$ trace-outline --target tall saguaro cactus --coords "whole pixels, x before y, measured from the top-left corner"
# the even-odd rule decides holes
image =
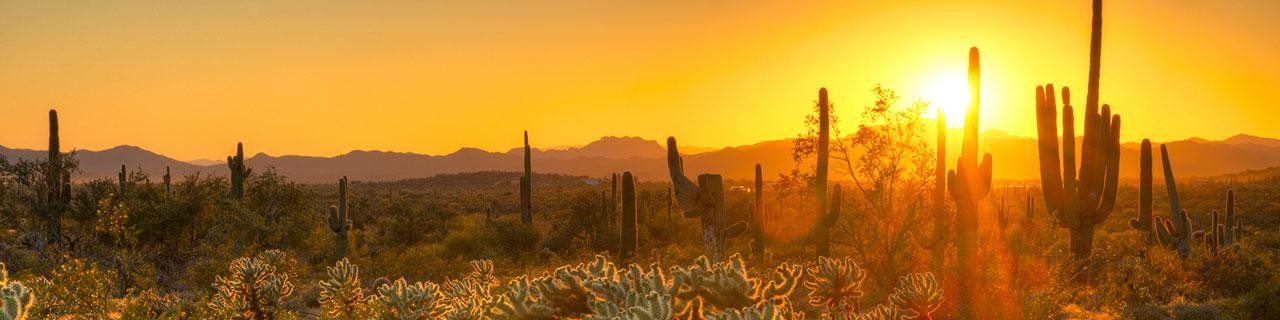
[[[754,200],[750,225],[752,240],[751,246],[753,258],[760,262],[764,263],[764,252],[766,244],[766,234],[764,228],[767,219],[764,208],[764,199],[763,195],[764,189],[762,169],[761,164],[757,163],[755,166],[754,194],[755,198]]]
[[[171,176],[170,167],[166,165],[166,170],[163,176],[163,181],[166,201],[170,197],[172,197],[173,189],[172,191]]]
[[[330,206],[328,220],[330,228],[334,232],[336,241],[335,250],[335,260],[340,260],[346,257],[348,250],[349,232],[352,226],[352,223],[349,216],[349,209],[347,191],[348,178],[344,176],[339,181],[338,206]]]
[[[242,199],[244,195],[244,186],[246,178],[251,174],[251,169],[246,167],[242,143],[237,143],[236,154],[233,156],[227,156],[227,162],[230,170],[231,194],[234,199]]]
[[[1063,113],[1062,157],[1060,162],[1058,157],[1056,112],[1057,106],[1052,85],[1037,88],[1037,119],[1041,176],[1047,210],[1052,212],[1060,226],[1070,230],[1071,251],[1079,259],[1090,257],[1095,228],[1108,217],[1114,207],[1116,187],[1118,183],[1120,119],[1118,114],[1112,115],[1109,105],[1103,105],[1099,114],[1098,95],[1101,30],[1101,0],[1094,0],[1093,5],[1093,15],[1090,54],[1089,89],[1087,95],[1080,163],[1080,171],[1076,171],[1074,123],[1069,88],[1062,89]]]
[[[702,230],[702,238],[705,252],[714,260],[718,261],[724,257],[724,239],[741,234],[746,228],[746,221],[739,221],[727,227],[725,225],[727,219],[722,176],[713,174],[705,174],[699,175],[697,185],[685,176],[682,157],[680,156],[675,138],[670,136],[667,140],[668,153],[667,158],[670,177],[672,181],[676,199],[686,218],[701,218]]]
[[[621,254],[624,261],[631,261],[638,248],[638,220],[635,185],[634,178],[631,172],[627,171],[622,174],[622,202],[621,223],[620,227],[621,231]]]
[[[127,170],[126,169],[126,165],[122,164],[120,171],[118,174],[118,185],[119,183],[118,192],[119,195],[123,195],[125,191],[128,178]]]
[[[60,144],[58,118],[56,110],[50,109],[49,114],[49,140],[47,154],[47,160],[44,167],[45,189],[37,199],[34,209],[46,222],[46,240],[48,244],[58,244],[61,240],[61,217],[70,208],[71,192],[70,173],[66,162],[60,150]]]
[[[827,208],[827,189],[829,161],[830,104],[826,88],[820,88],[818,104],[819,114],[819,127],[816,164],[815,171],[815,193],[817,217],[825,217]],[[826,257],[830,255],[829,239],[815,239],[815,251],[817,256]],[[815,226],[823,234],[828,234],[826,226]]]
[[[957,161],[956,169],[948,172],[948,188],[956,206],[955,225],[956,231],[955,240],[957,251],[957,278],[960,282],[961,290],[961,314],[971,315],[971,311],[976,295],[978,225],[977,212],[979,204],[990,192],[992,175],[992,158],[989,153],[984,155],[981,163],[978,162],[978,145],[980,98],[980,62],[978,49],[974,47],[969,50],[969,68],[970,104],[966,113],[963,142],[960,157]]]
[[[1164,219],[1157,228],[1158,239],[1164,246],[1175,249],[1183,259],[1190,255],[1193,232],[1190,218],[1186,211],[1181,208],[1170,158],[1166,146],[1160,145],[1165,183],[1170,204],[1170,219]]]
[[[532,180],[531,161],[531,151],[528,140],[528,134],[526,130],[524,133],[524,172],[520,182],[520,195],[521,217],[523,222],[527,225],[532,225],[532,203],[531,199],[532,187],[531,178]]]
[[[937,114],[937,132],[935,172],[935,184],[933,193],[934,209],[933,215],[934,231],[929,241],[931,256],[931,270],[940,270],[944,264],[948,240],[951,229],[949,223],[951,219],[946,201],[946,181],[947,177],[946,154],[946,140],[947,132],[945,111],[938,109]]]
[[[1140,174],[1139,195],[1140,199],[1139,212],[1139,217],[1130,219],[1129,223],[1132,228],[1147,233],[1148,242],[1154,244],[1156,240],[1156,234],[1154,223],[1152,201],[1152,186],[1153,182],[1152,169],[1152,154],[1151,143],[1148,139],[1144,139],[1141,144],[1140,155]]]

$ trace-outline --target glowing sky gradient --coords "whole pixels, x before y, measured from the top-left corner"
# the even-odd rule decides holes
[[[1,1],[0,10],[0,146],[42,148],[46,140],[45,111],[55,105],[63,115],[63,147],[99,149],[126,143],[182,159],[223,158],[242,140],[250,153],[334,155],[358,148],[440,154],[471,146],[500,152],[520,144],[521,130],[529,130],[535,146],[578,145],[606,135],[633,135],[658,140],[672,134],[689,146],[727,146],[795,136],[820,87],[827,86],[849,133],[860,108],[871,103],[870,87],[881,82],[907,99],[945,97],[951,82],[963,90],[967,48],[981,48],[984,77],[983,127],[1033,137],[1034,85],[1047,82],[1070,85],[1083,96],[1088,59],[1089,3],[1085,1],[688,1],[281,1],[232,1]],[[1102,99],[1125,117],[1123,140],[1172,140],[1196,136],[1215,139],[1241,133],[1280,137],[1280,110],[1274,99],[1280,79],[1280,1],[1135,1],[1108,1],[1104,16]]]

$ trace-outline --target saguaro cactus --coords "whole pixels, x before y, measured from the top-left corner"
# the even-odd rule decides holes
[[[1140,182],[1139,187],[1140,199],[1139,214],[1138,218],[1133,218],[1129,220],[1130,226],[1135,229],[1147,233],[1148,243],[1155,243],[1156,238],[1153,220],[1152,193],[1152,153],[1150,139],[1144,139],[1141,144],[1140,155]]]
[[[1216,208],[1213,212],[1212,223],[1206,235],[1205,241],[1212,253],[1216,254],[1218,249],[1231,247],[1234,243],[1240,225],[1239,221],[1235,218],[1234,209],[1234,191],[1228,189],[1225,220],[1219,220],[1220,213]]]
[[[1103,105],[1099,114],[1099,92],[1101,29],[1101,0],[1093,0],[1089,77],[1088,87],[1079,173],[1075,169],[1073,116],[1069,88],[1063,88],[1063,113],[1062,158],[1059,164],[1056,129],[1056,104],[1053,86],[1037,87],[1037,119],[1042,181],[1047,209],[1053,213],[1060,226],[1070,229],[1071,252],[1078,258],[1087,258],[1091,253],[1093,236],[1096,226],[1106,219],[1114,207],[1115,193],[1118,182],[1120,118],[1118,114],[1112,116],[1109,105]]]
[[[234,199],[242,199],[244,195],[244,183],[246,179],[251,173],[251,169],[246,167],[242,143],[237,143],[237,150],[235,156],[228,156],[227,159],[228,166],[230,170],[231,194]]]
[[[934,231],[929,241],[931,256],[931,270],[941,270],[944,263],[946,250],[951,229],[949,223],[951,218],[946,201],[946,181],[947,177],[946,154],[946,140],[947,133],[945,112],[939,108],[937,112],[937,132],[935,172],[935,183],[933,192],[934,210],[933,215]]]
[[[684,175],[683,160],[679,153],[676,141],[674,137],[667,138],[668,153],[667,157],[669,171],[678,204],[683,211],[686,218],[701,218],[702,226],[702,238],[705,252],[716,262],[723,258],[723,242],[725,238],[735,236],[742,233],[747,227],[745,221],[739,221],[727,227],[724,225],[727,218],[722,176],[713,174],[703,174],[698,176],[697,185]]]
[[[813,233],[816,257],[826,257],[830,256],[830,230],[837,222],[841,212],[841,201],[842,197],[841,186],[838,184],[833,186],[829,210],[820,214]]]
[[[1223,244],[1229,246],[1234,245],[1240,231],[1240,221],[1235,217],[1234,202],[1234,190],[1228,190],[1227,196],[1225,220],[1225,227],[1230,230],[1224,234],[1224,239]]]
[[[633,174],[628,171],[623,173],[622,178],[622,202],[621,223],[620,228],[622,233],[621,240],[621,254],[624,261],[631,261],[631,260],[638,248],[638,221],[635,184]]]
[[[120,171],[118,174],[118,185],[119,183],[118,192],[119,195],[123,195],[125,191],[128,178],[127,170],[126,169],[126,165],[122,164]]]
[[[172,191],[171,176],[170,167],[166,165],[166,170],[163,176],[163,181],[166,199],[172,196]]]
[[[754,194],[755,198],[754,200],[750,225],[752,240],[751,246],[753,258],[760,262],[764,262],[764,252],[766,244],[765,233],[766,214],[764,210],[764,199],[763,195],[764,189],[761,164],[757,163],[755,166]]]
[[[353,225],[349,217],[349,208],[347,200],[347,179],[344,175],[339,181],[338,206],[330,206],[328,221],[331,229],[335,235],[335,260],[340,260],[346,257],[348,250],[349,231]]]
[[[1170,204],[1170,213],[1171,219],[1163,219],[1156,231],[1161,244],[1176,250],[1183,259],[1191,254],[1191,240],[1193,235],[1191,221],[1186,211],[1181,208],[1170,158],[1166,146],[1160,145],[1165,183]]]
[[[61,239],[61,217],[70,206],[71,192],[70,173],[60,150],[60,143],[57,111],[50,109],[49,114],[49,132],[48,157],[44,167],[45,189],[37,199],[33,211],[38,212],[44,219],[46,223],[46,240],[48,244],[58,244]]]
[[[532,177],[531,166],[531,153],[529,144],[527,130],[524,133],[524,174],[521,178],[520,184],[521,192],[520,197],[522,220],[526,225],[532,225],[532,203],[531,198],[532,186],[531,181]]]
[[[992,158],[989,153],[984,155],[981,163],[978,162],[978,145],[980,94],[980,69],[979,50],[975,47],[969,50],[969,68],[970,104],[966,113],[963,142],[960,157],[957,161],[956,169],[948,172],[948,189],[956,205],[955,226],[956,230],[955,241],[957,249],[957,278],[960,282],[961,290],[961,314],[970,315],[977,294],[974,285],[976,281],[978,228],[977,212],[980,201],[988,195],[991,188],[992,166]]]
[[[815,193],[817,217],[824,217],[827,209],[827,187],[829,163],[829,141],[830,105],[826,88],[820,88],[818,105],[819,113],[819,129],[815,175]],[[829,239],[818,238],[815,244],[816,256],[825,257],[830,255]],[[821,233],[829,235],[826,226],[815,226]]]

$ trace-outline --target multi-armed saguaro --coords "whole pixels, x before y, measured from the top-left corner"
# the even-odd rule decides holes
[[[521,217],[524,224],[528,225],[532,225],[532,203],[531,198],[532,186],[531,181],[532,177],[531,166],[531,151],[528,140],[528,134],[526,130],[524,133],[524,158],[523,167],[524,173],[520,181],[520,195]]]
[[[58,244],[61,239],[61,231],[60,224],[63,213],[70,208],[71,192],[70,173],[60,151],[60,143],[57,111],[50,109],[49,114],[49,132],[48,157],[44,167],[45,189],[38,197],[33,211],[37,212],[45,219],[48,244]]]
[[[966,113],[963,142],[960,157],[957,161],[956,169],[948,172],[948,189],[956,205],[955,226],[955,240],[957,251],[957,278],[960,282],[962,302],[961,303],[961,314],[969,314],[977,294],[975,290],[978,263],[977,258],[978,225],[977,220],[977,212],[979,204],[988,194],[991,188],[992,166],[992,158],[990,154],[984,154],[982,161],[978,163],[978,148],[980,93],[980,67],[979,52],[976,47],[969,50],[969,68],[970,104]]]
[[[636,194],[634,178],[631,172],[627,171],[622,174],[622,207],[620,227],[621,231],[621,254],[624,261],[631,261],[631,260],[638,248],[638,220],[636,200]]]
[[[817,156],[815,170],[815,181],[816,217],[825,217],[827,213],[827,188],[829,165],[830,104],[826,88],[820,88],[818,104],[819,114],[819,131],[816,149]],[[818,257],[825,257],[830,256],[829,225],[820,222],[815,228],[815,252]],[[826,222],[823,218],[821,222]]]
[[[235,156],[228,156],[227,159],[228,166],[230,170],[231,194],[234,199],[241,199],[244,195],[244,186],[245,180],[251,173],[251,169],[246,167],[242,143],[237,143],[237,150]]]
[[[1163,219],[1156,228],[1158,239],[1162,245],[1176,250],[1183,259],[1191,254],[1191,240],[1194,234],[1189,215],[1180,206],[1179,198],[1169,155],[1166,147],[1162,144],[1160,148],[1166,187],[1170,204],[1170,213],[1171,219]]]
[[[328,221],[331,229],[335,235],[336,243],[335,260],[340,260],[346,257],[348,249],[349,232],[352,226],[352,223],[349,216],[349,209],[347,193],[347,179],[344,175],[339,181],[338,206],[330,206]]]
[[[1041,178],[1046,207],[1054,216],[1059,225],[1070,230],[1070,251],[1078,258],[1085,259],[1091,254],[1094,231],[1109,215],[1114,207],[1119,169],[1120,137],[1120,116],[1112,114],[1109,105],[1102,105],[1099,114],[1098,92],[1100,68],[1101,20],[1101,0],[1094,0],[1093,7],[1089,77],[1081,152],[1080,171],[1076,171],[1074,122],[1069,89],[1064,87],[1062,91],[1062,157],[1059,158],[1056,112],[1057,105],[1052,84],[1036,88],[1036,105]]]
[[[742,233],[747,227],[744,220],[725,228],[726,208],[722,176],[713,174],[703,174],[698,176],[697,185],[685,176],[682,157],[680,156],[675,138],[670,136],[667,140],[668,151],[667,160],[670,175],[677,200],[686,218],[701,218],[702,224],[702,238],[705,252],[715,261],[722,259],[724,250],[723,243],[725,238],[735,236]]]

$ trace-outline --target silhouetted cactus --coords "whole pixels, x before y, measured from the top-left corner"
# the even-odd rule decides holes
[[[524,133],[524,160],[523,164],[524,172],[520,182],[520,193],[521,216],[523,222],[527,225],[532,225],[532,202],[531,198],[532,188],[531,178],[532,180],[531,161],[531,152],[528,140],[528,134],[526,130]]]
[[[1157,228],[1157,235],[1161,244],[1177,251],[1182,259],[1188,257],[1191,252],[1191,240],[1193,236],[1191,221],[1186,211],[1181,208],[1170,158],[1166,146],[1160,145],[1165,182],[1170,205],[1170,213],[1171,219],[1162,219],[1161,223]]]
[[[624,261],[631,261],[638,248],[638,223],[636,195],[634,176],[628,171],[623,173],[622,178],[622,209],[620,227],[622,233],[621,238],[621,249],[620,251]]]
[[[947,177],[946,154],[946,142],[947,132],[945,112],[940,107],[937,113],[937,133],[935,171],[933,197],[933,223],[934,230],[928,241],[931,253],[931,267],[935,270],[941,270],[945,261],[945,255],[950,234],[952,230],[950,226],[951,216],[946,201],[946,181]]]
[[[344,175],[339,181],[339,185],[338,205],[329,207],[328,222],[331,230],[335,235],[335,260],[341,260],[346,257],[348,250],[349,232],[352,226],[352,222],[349,216],[349,206],[347,202],[347,179]]]
[[[163,176],[163,181],[166,201],[173,195],[173,191],[171,181],[171,176],[170,167],[166,165],[166,170]]]
[[[1139,191],[1140,201],[1138,218],[1131,218],[1129,221],[1130,226],[1135,229],[1147,233],[1148,242],[1154,244],[1156,241],[1156,234],[1154,223],[1152,201],[1152,186],[1153,182],[1152,169],[1152,153],[1150,139],[1143,139],[1140,150],[1140,172]]]
[[[16,281],[10,281],[8,277],[8,273],[4,263],[0,263],[0,320],[24,320],[28,317],[31,307],[35,301],[35,295],[30,289],[20,282]]]
[[[970,104],[966,113],[963,142],[960,157],[957,161],[956,169],[948,172],[948,189],[956,206],[955,223],[955,240],[957,251],[957,279],[960,285],[960,314],[972,316],[968,311],[975,304],[978,262],[977,258],[978,234],[977,212],[980,201],[987,196],[991,188],[993,158],[989,153],[984,155],[981,163],[978,162],[979,109],[980,105],[980,71],[979,50],[975,47],[969,50],[969,66]]]
[[[1062,159],[1058,158],[1058,143],[1056,113],[1057,106],[1052,85],[1037,88],[1037,119],[1041,176],[1045,197],[1046,208],[1052,213],[1060,226],[1070,230],[1071,251],[1077,258],[1085,259],[1091,254],[1094,232],[1097,225],[1105,221],[1114,207],[1116,188],[1118,184],[1119,158],[1120,115],[1112,115],[1108,105],[1103,105],[1099,114],[1098,99],[1101,28],[1101,0],[1094,0],[1093,5],[1089,78],[1084,117],[1084,135],[1081,148],[1080,171],[1076,172],[1074,123],[1069,89],[1064,87],[1062,91],[1063,105]]]
[[[1241,223],[1236,217],[1234,207],[1234,190],[1228,190],[1227,196],[1225,222],[1225,227],[1230,230],[1226,232],[1225,231],[1223,245],[1230,246],[1236,244],[1239,238]]]
[[[118,174],[118,195],[122,196],[125,192],[128,179],[128,173],[127,175],[126,165],[122,164],[120,170]]]
[[[817,156],[815,170],[815,183],[816,217],[827,217],[827,189],[829,162],[830,104],[826,88],[820,88],[818,101],[819,117],[819,130],[817,140],[816,152]],[[816,226],[815,239],[815,254],[820,257],[830,256],[829,233],[829,225],[824,223]]]
[[[814,227],[813,237],[813,241],[815,245],[815,252],[817,257],[826,257],[830,255],[830,247],[831,243],[830,236],[831,230],[836,224],[841,213],[842,191],[840,184],[835,184],[832,190],[830,206],[828,210],[819,215]]]
[[[237,143],[236,155],[227,157],[228,168],[230,169],[231,195],[234,199],[242,199],[244,195],[244,185],[247,178],[251,173],[251,169],[246,167],[242,143]]]
[[[715,260],[719,260],[724,254],[724,239],[741,234],[747,228],[746,221],[739,221],[726,227],[725,223],[727,219],[723,183],[721,175],[707,174],[699,175],[697,184],[686,177],[684,173],[683,160],[679,153],[676,141],[674,137],[667,138],[668,153],[667,157],[669,172],[675,194],[679,204],[686,218],[701,218],[702,226],[702,238],[705,252]]]
[[[752,237],[751,248],[753,258],[762,265],[764,265],[766,238],[765,226],[767,219],[764,207],[764,189],[761,164],[757,163],[755,166],[754,194],[755,198],[753,203],[750,230]]]
[[[72,163],[65,159],[60,150],[60,143],[57,111],[50,109],[49,114],[49,141],[47,153],[47,160],[42,169],[44,177],[44,192],[37,192],[37,197],[32,209],[44,219],[46,227],[46,240],[48,244],[57,244],[62,240],[61,223],[61,216],[70,208],[71,196],[70,168]]]
[[[1228,190],[1225,220],[1219,220],[1220,213],[1217,209],[1213,210],[1212,222],[1205,235],[1205,242],[1212,253],[1216,255],[1219,249],[1225,249],[1234,245],[1240,225],[1239,221],[1235,218],[1234,209],[1234,190]]]

